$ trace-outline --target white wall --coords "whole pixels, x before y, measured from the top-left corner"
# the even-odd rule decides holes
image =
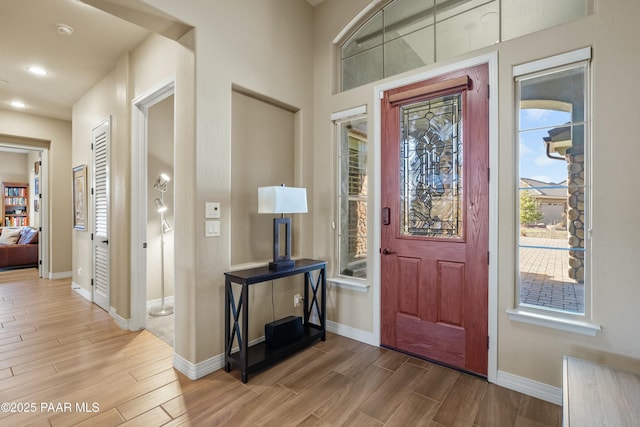
[[[42,214],[41,205],[41,201],[38,196],[38,192],[42,190],[39,188],[42,184],[42,177],[41,168],[38,164],[38,172],[36,175],[36,168],[35,163],[40,162],[41,156],[40,151],[32,150],[27,155],[27,168],[29,175],[29,198],[30,202],[29,211],[29,225],[36,228],[40,226],[41,212]],[[35,204],[36,200],[38,205],[38,210],[36,213]],[[36,177],[38,181],[38,188],[36,188],[35,183]]]

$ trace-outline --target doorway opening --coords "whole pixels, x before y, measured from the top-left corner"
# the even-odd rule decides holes
[[[48,165],[48,149],[38,146],[44,142],[40,140],[34,140],[33,146],[26,140],[22,143],[18,144],[0,141],[0,189],[2,196],[0,206],[1,212],[0,225],[7,239],[12,233],[16,244],[23,245],[20,249],[20,256],[3,257],[6,263],[0,266],[0,270],[4,270],[24,268],[38,268],[38,277],[49,277],[48,246],[48,196],[47,187]]]
[[[133,195],[132,254],[132,264],[139,267],[132,275],[132,304],[131,329],[140,329],[145,328],[171,345],[174,341],[174,323],[175,315],[173,311],[174,281],[174,240],[173,236],[174,214],[174,170],[175,148],[174,105],[175,81],[170,79],[133,100],[133,176],[132,189]]]

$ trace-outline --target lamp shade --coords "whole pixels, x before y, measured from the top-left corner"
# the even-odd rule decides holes
[[[167,191],[167,186],[168,182],[172,179],[167,174],[163,173],[161,173],[158,177],[154,185],[154,186],[158,191],[165,192]]]
[[[154,201],[154,202],[157,212],[163,212],[167,210],[167,206],[164,203],[162,199],[156,198]]]
[[[277,186],[272,186],[268,187],[258,187],[258,213],[273,214],[298,213],[304,213],[308,212],[307,208],[306,189],[304,188]]]

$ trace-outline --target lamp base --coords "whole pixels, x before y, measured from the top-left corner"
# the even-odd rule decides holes
[[[283,260],[285,261],[281,261],[271,262],[269,264],[269,269],[272,270],[280,270],[293,268],[295,265],[295,261],[293,260]]]
[[[175,313],[173,308],[174,307],[161,305],[162,306],[155,307],[150,310],[149,313],[150,316],[159,317],[169,315]]]

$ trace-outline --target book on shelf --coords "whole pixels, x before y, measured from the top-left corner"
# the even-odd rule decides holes
[[[23,206],[27,204],[27,199],[24,197],[5,197],[4,201],[5,205],[11,205],[15,206],[19,205],[23,205]]]
[[[5,196],[14,197],[21,197],[23,198],[27,196],[26,189],[25,187],[12,187],[8,186],[6,187],[5,188],[4,194]]]
[[[5,216],[4,222],[4,226],[7,227],[16,227],[27,226],[28,224],[28,218],[26,217],[15,217]]]

